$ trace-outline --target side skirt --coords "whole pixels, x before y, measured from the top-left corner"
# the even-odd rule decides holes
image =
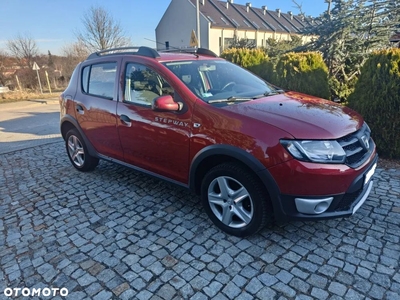
[[[114,163],[116,163],[134,170],[141,172],[145,174],[174,184],[183,187],[187,189],[189,189],[189,185],[180,182],[158,174],[139,167],[135,166],[119,160],[105,156],[101,154],[96,155],[101,159]]]

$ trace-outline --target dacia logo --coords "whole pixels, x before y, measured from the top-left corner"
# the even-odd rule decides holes
[[[369,150],[370,146],[369,142],[369,138],[365,135],[364,134],[361,138],[362,145],[365,150]]]

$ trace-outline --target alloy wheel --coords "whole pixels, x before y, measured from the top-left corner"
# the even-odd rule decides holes
[[[71,159],[76,166],[81,167],[84,165],[85,159],[85,154],[83,146],[79,139],[75,135],[71,135],[68,139],[68,149],[69,155]]]
[[[246,188],[238,181],[233,178],[226,176],[219,176],[210,183],[208,190],[208,202],[213,213],[217,218],[220,221],[227,226],[234,228],[241,228],[247,226],[252,220],[254,213],[254,206],[252,198]]]

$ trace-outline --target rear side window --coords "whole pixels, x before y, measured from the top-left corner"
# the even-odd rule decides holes
[[[109,62],[107,63],[96,64],[84,67],[82,74],[82,82],[81,84],[83,92],[91,95],[98,96],[108,99],[113,99],[116,77],[116,70],[117,62]]]

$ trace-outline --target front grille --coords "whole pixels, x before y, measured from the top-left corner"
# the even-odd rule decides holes
[[[337,140],[344,150],[346,154],[346,159],[345,164],[351,167],[355,168],[359,166],[366,161],[372,152],[374,145],[373,141],[370,137],[370,133],[365,123],[362,128],[356,132],[341,138]],[[364,136],[364,140],[368,140],[369,148],[367,148],[363,140]]]

